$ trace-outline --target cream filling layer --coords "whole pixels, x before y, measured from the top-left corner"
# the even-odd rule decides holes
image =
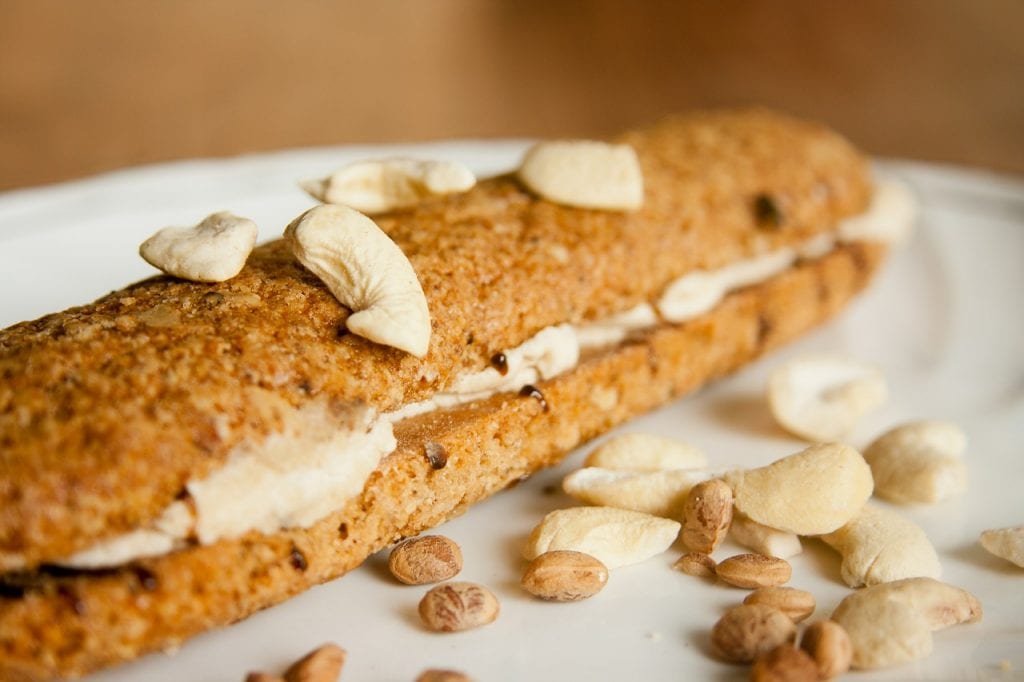
[[[816,259],[831,251],[838,242],[877,241],[896,244],[908,239],[916,213],[914,200],[906,186],[892,181],[880,183],[866,212],[840,222],[836,233],[820,234],[795,247],[782,248],[711,271],[694,271],[670,283],[655,304],[643,303],[607,318],[581,325],[560,324],[545,328],[519,346],[504,351],[508,371],[503,373],[492,367],[458,377],[450,389],[424,400],[378,416],[366,409],[357,425],[340,430],[323,414],[312,420],[319,427],[311,429],[305,418],[257,446],[246,444],[233,451],[225,465],[205,479],[188,482],[186,487],[194,505],[174,501],[150,527],[105,540],[59,563],[76,568],[112,567],[137,559],[164,554],[184,546],[191,537],[204,545],[255,530],[269,534],[285,528],[310,526],[358,494],[381,459],[396,447],[391,424],[406,418],[487,398],[498,393],[519,390],[522,386],[557,376],[575,368],[583,351],[618,344],[634,332],[649,329],[663,322],[680,323],[711,311],[730,291],[765,281],[792,266],[799,259]]]

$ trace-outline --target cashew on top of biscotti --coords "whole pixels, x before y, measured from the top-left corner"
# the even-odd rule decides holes
[[[410,262],[400,249],[371,219],[348,207],[333,205],[324,205],[310,209],[290,224],[284,233],[293,253],[302,264],[319,277],[337,299],[353,311],[346,321],[347,328],[353,333],[378,343],[394,347],[422,358],[428,350],[431,330],[429,312],[424,292]]]

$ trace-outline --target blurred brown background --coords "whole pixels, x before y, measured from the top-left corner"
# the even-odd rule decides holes
[[[827,121],[874,154],[953,162],[1024,173],[1024,3],[1020,0],[719,0],[714,2],[599,0],[336,0],[0,0],[0,189],[51,182],[120,167],[175,158],[224,155],[297,146],[487,136],[597,136],[686,108],[759,103]]]

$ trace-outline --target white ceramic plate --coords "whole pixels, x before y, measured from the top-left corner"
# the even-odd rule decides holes
[[[899,421],[927,417],[952,419],[969,433],[970,490],[964,498],[938,505],[900,509],[925,529],[941,555],[946,580],[974,591],[985,607],[984,622],[936,633],[936,652],[924,661],[890,670],[858,675],[857,679],[1020,679],[1024,672],[1024,571],[986,553],[976,542],[981,530],[1024,522],[1024,182],[919,163],[885,163],[886,170],[906,179],[920,196],[923,216],[913,240],[896,255],[868,292],[838,320],[788,348],[699,393],[628,424],[622,430],[660,433],[685,439],[707,450],[714,464],[759,465],[801,449],[802,444],[775,428],[764,406],[763,388],[767,371],[783,359],[812,350],[840,351],[879,364],[890,379],[892,397],[885,409],[865,420],[850,440],[858,447]],[[544,513],[572,502],[551,488],[579,462],[591,443],[561,465],[487,501],[440,530],[462,545],[466,564],[460,577],[489,585],[503,603],[495,624],[459,635],[431,634],[420,626],[415,608],[426,588],[400,586],[390,579],[379,554],[353,573],[231,627],[194,638],[173,655],[158,654],[91,678],[97,682],[242,680],[247,670],[281,671],[286,664],[322,642],[335,641],[349,651],[343,680],[412,680],[426,667],[449,667],[465,671],[478,680],[624,680],[747,679],[747,669],[715,662],[708,654],[708,632],[723,609],[742,600],[745,593],[670,570],[680,548],[640,565],[615,570],[604,592],[576,605],[539,603],[519,589],[522,541]],[[514,167],[524,143],[510,141],[309,150],[215,161],[177,163],[120,172],[70,184],[0,194],[0,326],[90,300],[154,272],[136,254],[137,245],[158,227],[193,224],[212,211],[229,210],[257,220],[263,241],[275,237],[289,220],[313,203],[295,185],[297,179],[321,175],[352,159],[398,154],[459,159],[484,174]],[[819,542],[811,541],[794,561],[792,585],[813,591],[819,601],[815,617],[826,617],[848,591],[839,580],[837,555]],[[720,559],[740,550],[728,543],[715,553]]]

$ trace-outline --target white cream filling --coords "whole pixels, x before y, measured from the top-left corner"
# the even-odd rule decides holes
[[[309,430],[305,422],[269,437],[259,446],[245,445],[235,450],[223,467],[205,479],[187,483],[195,513],[183,502],[172,503],[152,526],[106,540],[61,562],[65,566],[88,568],[115,566],[140,558],[163,554],[180,547],[193,533],[203,545],[257,530],[268,534],[289,527],[307,527],[343,505],[351,497],[359,493],[378,462],[396,446],[391,424],[405,418],[474,401],[560,375],[575,368],[583,350],[615,345],[634,332],[657,326],[662,320],[676,324],[711,311],[730,291],[765,281],[789,268],[798,258],[817,259],[832,250],[837,242],[878,241],[895,244],[907,240],[916,212],[912,194],[904,185],[889,181],[879,184],[868,209],[863,214],[841,221],[835,234],[820,234],[795,247],[783,248],[711,271],[694,271],[670,283],[654,306],[644,303],[621,313],[583,325],[563,324],[547,327],[517,347],[503,351],[508,367],[504,374],[492,367],[458,377],[450,389],[377,418],[368,410],[357,428],[331,429],[328,417],[314,420],[318,427]]]

